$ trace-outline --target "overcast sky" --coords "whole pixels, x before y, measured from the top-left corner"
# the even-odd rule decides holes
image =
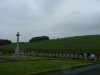
[[[100,0],[0,0],[0,38],[7,39],[8,39],[14,42],[16,41],[16,33],[19,32],[20,32],[21,36],[20,37],[20,41],[28,41],[30,38],[38,36],[48,36],[51,38],[58,38],[74,36],[85,35],[100,34]]]

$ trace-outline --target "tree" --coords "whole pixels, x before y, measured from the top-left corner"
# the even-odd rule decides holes
[[[0,45],[6,45],[11,44],[13,43],[9,40],[0,39]]]
[[[44,41],[45,40],[50,40],[48,36],[41,36],[39,37],[34,37],[29,40],[30,44],[32,42]]]

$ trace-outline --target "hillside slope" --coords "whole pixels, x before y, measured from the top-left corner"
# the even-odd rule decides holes
[[[79,51],[83,52],[87,51],[88,52],[98,52],[100,48],[100,35],[90,35],[86,36],[80,36],[65,38],[57,39],[48,41],[44,41],[32,43],[21,43],[20,46],[21,51],[22,49],[24,50],[28,50],[43,51],[58,51],[62,52],[69,51],[76,51],[77,53],[77,51],[81,52]],[[17,47],[16,46],[14,43],[13,45],[3,46],[0,47],[0,50],[13,50]]]

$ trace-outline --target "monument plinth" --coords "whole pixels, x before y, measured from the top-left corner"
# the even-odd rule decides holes
[[[17,37],[17,46],[15,50],[15,55],[18,56],[20,55],[19,43],[19,37],[20,35],[18,31],[16,35]]]

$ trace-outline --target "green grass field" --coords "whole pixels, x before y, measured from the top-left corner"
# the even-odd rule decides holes
[[[36,57],[32,56],[16,58],[16,57],[0,55],[0,75],[29,75],[43,72],[57,70],[63,70],[67,68],[71,69],[72,68],[78,67],[91,64],[95,63],[96,62],[92,62],[84,60],[80,61],[81,60],[70,59],[56,58],[40,57]],[[48,41],[44,41],[32,43],[20,43],[20,50],[29,51],[37,51],[41,52],[39,51],[48,52],[87,52],[100,53],[100,35],[93,35],[91,36],[86,36],[74,37],[58,39]],[[11,44],[13,45],[0,46],[0,50],[2,51],[5,50],[9,50],[14,51],[16,48],[16,44]]]
[[[26,50],[30,51],[34,50],[35,51],[39,51],[54,52],[95,52],[93,53],[97,52],[96,53],[100,52],[100,35],[92,35],[88,36],[81,36],[73,37],[58,39],[48,41],[44,41],[32,43],[20,43],[20,49],[23,50],[28,51]],[[0,45],[0,50],[15,50],[16,46],[16,44],[11,44],[13,45],[1,46]]]
[[[55,58],[40,57],[34,57],[30,56],[26,57],[22,57],[18,58],[19,57],[5,56],[0,56],[0,60],[4,60],[2,61],[4,62],[0,61],[0,75],[29,75],[43,72],[57,70],[63,70],[68,68],[69,69],[76,67],[78,67],[86,65],[93,64],[93,63],[86,61],[79,61],[63,59]]]

